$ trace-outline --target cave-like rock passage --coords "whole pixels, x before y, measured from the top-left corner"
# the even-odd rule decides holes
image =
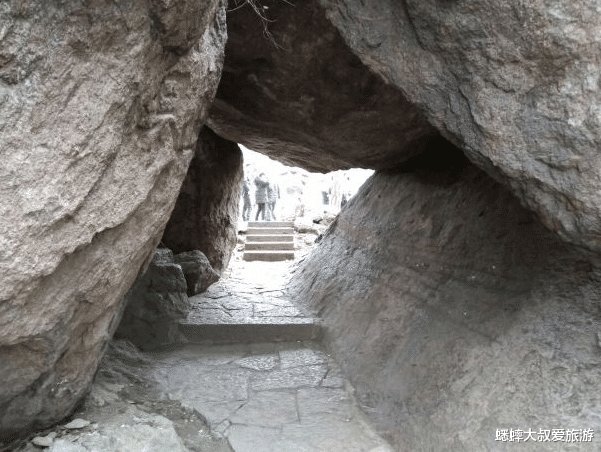
[[[599,252],[601,248],[600,6],[594,0],[517,2],[416,0],[318,0],[298,2],[263,0],[260,12],[233,0],[228,15],[230,38],[225,48],[225,1],[160,0],[88,3],[28,1],[0,2],[0,382],[0,437],[51,424],[68,415],[86,392],[123,307],[123,297],[159,243],[193,156],[198,158],[184,188],[205,210],[177,208],[176,217],[209,217],[204,237],[177,237],[204,243],[174,251],[203,251],[218,271],[225,267],[231,251],[239,169],[237,141],[286,162],[321,171],[359,166],[381,170],[346,208],[295,277],[296,292],[325,318],[327,345],[356,385],[372,416],[402,450],[423,448],[456,450],[492,448],[495,427],[590,427],[600,431],[599,419]],[[472,163],[456,159],[452,142]],[[209,106],[208,130],[197,140]],[[216,152],[209,160],[198,159],[206,149]],[[175,217],[171,225],[187,226]]]

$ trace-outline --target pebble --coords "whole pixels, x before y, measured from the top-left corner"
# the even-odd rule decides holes
[[[37,436],[33,438],[31,442],[35,445],[39,447],[48,448],[52,445],[54,437],[56,436],[56,433],[52,434],[52,433],[46,436]]]
[[[67,429],[81,429],[87,427],[91,422],[83,419],[78,418],[73,420],[64,426]]]

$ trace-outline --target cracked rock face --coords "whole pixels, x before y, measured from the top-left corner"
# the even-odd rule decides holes
[[[180,192],[176,205],[163,235],[162,242],[176,253],[199,250],[208,258],[212,267],[219,272],[226,269],[237,241],[237,223],[242,180],[243,175],[242,154],[237,144],[219,137],[208,128],[204,127],[197,142],[195,154]]]
[[[97,2],[85,6],[76,1],[56,2],[26,1],[0,3],[0,140],[0,365],[0,438],[30,428],[45,426],[67,415],[87,390],[107,340],[111,336],[123,296],[158,243],[187,170],[201,126],[218,84],[225,40],[224,5],[218,1],[135,2]]]
[[[399,450],[496,450],[495,428],[549,428],[553,425],[601,429],[598,408],[601,404],[601,362],[597,337],[601,327],[601,268],[552,234],[503,187],[466,160],[445,160],[442,155],[453,152],[447,149],[408,163],[401,172],[376,173],[349,203],[293,277],[292,294],[322,316],[325,342],[355,386],[367,413]]]
[[[526,206],[536,211],[545,225],[566,240],[599,252],[601,248],[601,152],[601,81],[600,77],[601,57],[601,23],[598,19],[601,9],[599,2],[587,0],[516,3],[481,0],[467,2],[432,0],[387,0],[372,2],[357,0],[321,0],[330,18],[353,50],[365,64],[403,92],[409,100],[423,111],[429,120],[442,134],[464,150],[471,160],[508,185]]]
[[[400,91],[386,84],[360,61],[347,46],[336,29],[326,18],[325,13],[316,0],[290,3],[278,0],[261,1],[267,18],[267,37],[261,18],[247,5],[236,7],[236,2],[231,2],[231,10],[228,14],[228,39],[224,69],[216,100],[211,110],[209,126],[220,135],[289,164],[298,165],[310,170],[325,171],[351,167],[385,168],[394,166],[420,151],[423,138],[436,133],[414,106],[407,102]]]

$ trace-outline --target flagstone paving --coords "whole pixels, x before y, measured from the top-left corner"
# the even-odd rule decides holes
[[[137,452],[141,450],[156,451],[193,452],[317,452],[321,451],[384,452],[393,450],[369,423],[354,398],[353,389],[332,358],[325,353],[317,342],[296,340],[305,338],[296,327],[308,324],[312,326],[310,340],[319,327],[318,322],[288,299],[284,290],[291,267],[289,262],[244,262],[238,253],[222,279],[205,293],[193,298],[194,308],[188,319],[180,326],[195,331],[199,343],[174,345],[144,354],[123,340],[112,343],[100,369],[90,395],[73,415],[85,421],[86,426],[79,430],[70,430],[65,426],[38,432],[35,441],[21,443],[16,450],[24,452],[39,450],[39,444],[50,444],[50,452]],[[280,335],[268,334],[273,340],[265,342],[265,325],[279,328]],[[240,333],[240,327],[247,327],[245,335]]]
[[[165,397],[199,413],[214,434],[226,439],[235,452],[371,451],[380,452],[392,450],[370,425],[356,403],[350,383],[345,380],[334,360],[323,351],[315,341],[294,341],[296,332],[289,333],[287,342],[260,342],[261,334],[255,329],[256,337],[243,343],[216,345],[191,344],[154,353],[149,373]],[[307,322],[318,326],[317,320],[287,299],[285,288],[293,264],[288,262],[245,262],[237,253],[223,278],[206,292],[193,298],[194,308],[187,322],[223,324],[246,323],[254,328],[262,322],[278,322],[289,327],[300,322]]]
[[[169,400],[176,401],[200,414],[206,421],[213,433],[227,439],[233,450],[237,452],[278,451],[326,451],[331,450],[383,452],[392,450],[370,425],[356,403],[350,385],[344,378],[335,362],[314,343],[262,343],[213,346],[193,345],[154,353],[149,373]]]
[[[290,264],[285,262],[246,262],[237,257],[224,277],[205,292],[191,298],[192,310],[185,321],[181,322],[180,329],[188,341],[195,343],[243,343],[248,342],[314,340],[319,338],[319,321],[292,303],[287,297],[283,289],[290,271]]]

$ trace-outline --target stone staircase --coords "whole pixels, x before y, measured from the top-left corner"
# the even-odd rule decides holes
[[[274,222],[249,222],[247,231],[245,248],[243,258],[246,261],[266,261],[270,262],[290,260],[294,259],[294,226],[293,222]]]

